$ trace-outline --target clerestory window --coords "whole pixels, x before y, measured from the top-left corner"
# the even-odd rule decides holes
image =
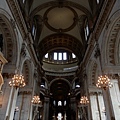
[[[51,51],[48,53],[46,53],[43,59],[44,62],[46,62],[54,64],[64,64],[73,63],[77,62],[77,58],[75,54],[65,50],[54,50],[56,51]]]
[[[98,5],[100,1],[98,0],[96,0],[96,1]]]
[[[23,0],[23,5],[25,2],[25,0]]]

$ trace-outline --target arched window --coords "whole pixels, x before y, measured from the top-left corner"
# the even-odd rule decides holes
[[[62,120],[63,116],[62,118],[62,113],[58,113],[58,117],[57,115],[58,120]]]
[[[48,58],[48,52],[45,56],[45,58]]]
[[[32,35],[35,41],[36,33],[36,28],[34,24],[32,27]]]
[[[45,54],[43,58],[43,61],[47,63],[48,61],[48,63],[57,64],[65,64],[72,63],[70,64],[77,62],[78,61],[77,56],[73,53],[66,50],[54,50],[52,51],[51,51]]]
[[[98,0],[96,0],[96,1],[98,5],[100,1]]]
[[[64,102],[64,106],[66,106],[66,99]]]
[[[62,106],[62,102],[60,101],[58,101],[58,106]]]
[[[67,53],[65,51],[63,54],[63,60],[67,60]]]
[[[88,40],[89,33],[89,29],[88,22],[86,22],[84,30],[85,34],[85,39]]]
[[[55,107],[56,105],[56,101],[54,99],[53,104]]]
[[[57,60],[58,59],[57,54],[57,52],[54,52],[54,60]]]
[[[23,4],[25,3],[25,0],[22,0]]]
[[[72,58],[76,58],[76,56],[73,52],[72,54]]]

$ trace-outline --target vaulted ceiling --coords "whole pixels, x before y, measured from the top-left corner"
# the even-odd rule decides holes
[[[87,42],[88,42],[85,38],[85,26],[88,22],[89,29],[89,33],[91,31],[94,25],[94,23],[97,17],[97,13],[99,9],[98,7],[97,0],[30,0],[32,1],[26,0],[25,3],[20,2],[22,8],[26,15],[24,15],[26,19],[26,22],[31,32],[35,32],[33,30],[33,26],[34,26],[36,31],[33,36],[34,41],[34,45],[36,52],[41,64],[42,63],[44,66],[43,58],[45,54],[58,49],[66,50],[76,55],[78,59],[78,63],[76,64],[80,64],[84,56],[86,48],[87,48]],[[74,80],[75,73],[73,73],[71,78],[71,72],[69,75],[68,73],[63,75],[63,74],[56,73],[56,71],[52,71],[55,73],[51,74],[49,72],[49,75],[46,74],[46,79],[49,81],[53,80],[51,78],[61,77],[60,78],[60,79],[52,83],[50,87],[51,91],[52,92],[55,99],[65,99],[65,96],[67,96],[69,91],[70,91],[70,87],[67,82],[66,83],[63,79],[62,81],[61,78],[65,78],[67,75],[68,82],[72,77]],[[52,70],[52,66],[48,64],[47,66],[51,67]],[[69,63],[67,67],[71,67]],[[102,1],[100,1],[101,5]],[[59,69],[59,67],[56,68]],[[55,97],[58,96],[57,98]]]
[[[37,34],[37,38],[35,41],[36,47],[39,54],[40,61],[42,61],[43,56],[52,49],[56,49],[56,47],[61,47],[64,49],[66,48],[76,54],[79,59],[79,61],[81,61],[85,52],[87,42],[85,39],[85,35],[84,30],[86,22],[88,22],[89,25],[92,29],[93,24],[92,24],[94,17],[91,7],[91,6],[95,0],[91,1],[87,0],[69,0],[71,1],[63,0],[53,0],[55,1],[49,0],[40,1],[36,0],[33,0],[29,6],[29,20],[31,21],[31,25],[34,24],[37,26],[37,31],[36,36]]]

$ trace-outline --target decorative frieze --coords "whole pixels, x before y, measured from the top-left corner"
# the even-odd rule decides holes
[[[21,51],[21,55],[24,57],[26,57],[27,53],[26,50],[26,46],[24,42],[22,45]]]
[[[14,0],[6,0],[10,8],[15,19],[16,23],[17,24],[20,31],[24,40],[25,38],[28,45],[28,48],[30,53],[30,55],[31,53],[34,58],[34,60],[33,58],[34,62],[38,63],[37,60],[37,56],[36,56],[32,43],[33,45],[33,42],[31,34],[27,32],[29,31],[25,23],[22,13],[20,9],[20,7],[18,3],[18,1]],[[9,47],[7,47],[13,49],[11,47],[12,45]],[[27,40],[26,38],[27,35]]]
[[[114,4],[116,0],[106,0],[108,1],[104,1],[104,3],[101,11],[102,11],[99,16],[97,23],[96,27],[95,25],[94,33],[96,33],[96,39],[98,39],[102,29],[103,29],[103,28],[105,24],[107,19],[112,7],[113,7]],[[89,44],[85,57],[84,56],[85,66],[87,64],[92,53],[94,49],[94,42],[95,44],[94,34],[91,33],[90,37],[89,38]],[[113,55],[109,57],[113,57],[114,53],[111,54]],[[114,61],[110,61],[113,62],[114,64]]]
[[[12,18],[11,21],[10,21],[13,28],[15,29],[16,28],[16,24],[14,20]]]

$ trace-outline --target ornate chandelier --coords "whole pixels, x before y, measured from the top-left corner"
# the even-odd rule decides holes
[[[86,97],[88,96],[82,96],[80,100],[80,103],[85,105],[86,104],[90,103],[89,102],[88,98]]]
[[[98,76],[98,81],[96,85],[98,88],[103,88],[105,91],[109,86],[111,88],[113,86],[112,83],[111,83],[109,78],[107,77],[109,76],[104,75],[99,77]]]
[[[40,97],[39,96],[35,96],[33,97],[31,102],[34,104],[38,104],[42,101],[40,101]]]
[[[16,87],[16,89],[20,87],[24,87],[26,85],[24,80],[24,76],[22,75],[15,74],[11,81],[9,83],[10,86]]]

